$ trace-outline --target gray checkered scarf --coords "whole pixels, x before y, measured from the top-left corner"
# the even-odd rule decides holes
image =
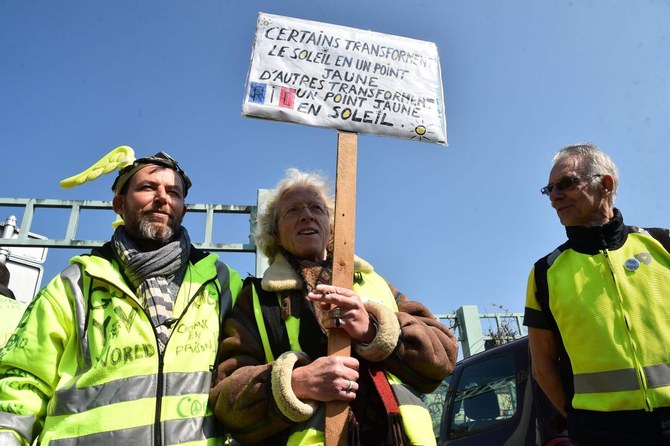
[[[116,256],[122,266],[125,275],[136,290],[136,293],[149,313],[157,333],[160,351],[164,351],[170,332],[170,324],[164,323],[171,318],[173,309],[173,300],[176,296],[183,278],[190,252],[190,239],[185,228],[181,227],[181,234],[179,238],[154,251],[144,252],[139,251],[136,244],[129,238],[124,225],[118,227],[112,237],[112,242]]]

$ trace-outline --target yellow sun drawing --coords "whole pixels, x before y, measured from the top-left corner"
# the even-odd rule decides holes
[[[259,29],[264,31],[270,26],[272,22],[266,17],[259,17],[258,22],[258,27]]]
[[[409,131],[410,135],[410,139],[417,139],[420,141],[433,141],[434,139],[430,135],[435,134],[429,128],[433,125],[426,125],[422,122],[415,122],[411,124],[413,124],[413,128]]]

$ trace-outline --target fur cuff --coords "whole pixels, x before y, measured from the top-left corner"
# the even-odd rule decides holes
[[[316,402],[303,402],[297,398],[291,386],[291,377],[296,361],[307,358],[307,355],[301,352],[289,351],[282,354],[276,361],[272,369],[271,376],[272,391],[274,399],[280,412],[289,419],[294,422],[301,422],[310,418],[315,412],[318,406]]]
[[[371,362],[380,362],[387,358],[394,350],[398,342],[400,336],[401,330],[399,322],[394,312],[383,304],[373,300],[365,300],[364,305],[369,314],[378,321],[377,334],[370,344],[354,343],[354,349],[361,357]]]

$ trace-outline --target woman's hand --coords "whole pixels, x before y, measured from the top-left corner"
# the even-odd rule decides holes
[[[340,400],[349,402],[355,399],[358,388],[357,382],[359,375],[358,371],[359,363],[357,359],[349,356],[324,356],[316,359],[309,364],[294,369],[292,373],[291,384],[294,393],[300,400],[327,401]]]
[[[316,292],[309,293],[307,297],[316,305],[332,306],[333,308],[323,312],[323,318],[321,322],[325,328],[341,328],[346,331],[351,339],[366,344],[371,342],[376,335],[376,329],[373,323],[359,296],[351,290],[330,285],[325,285],[321,284],[316,286]]]

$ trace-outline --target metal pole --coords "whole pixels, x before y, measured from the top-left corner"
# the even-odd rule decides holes
[[[14,215],[10,215],[7,219],[3,228],[1,237],[7,239],[13,238],[16,233],[16,218]],[[0,246],[0,263],[5,264],[11,253],[8,248]]]

